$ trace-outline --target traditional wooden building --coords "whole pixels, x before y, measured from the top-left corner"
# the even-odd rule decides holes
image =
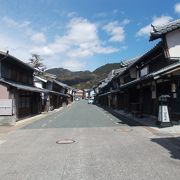
[[[96,100],[98,98],[101,104],[103,104],[109,107],[111,107],[116,108],[118,105],[118,96],[120,93],[119,86],[120,84],[118,80],[117,79],[117,75],[124,71],[130,62],[131,61],[127,61],[126,64],[126,66],[124,62],[122,63],[121,64],[119,69],[112,70],[104,80],[100,81],[99,85],[98,90],[99,95],[96,96]]]
[[[60,82],[54,78],[49,78],[48,76],[46,90],[48,91],[46,99],[47,99],[47,103],[50,111],[51,110],[56,109],[60,107],[68,104],[68,93],[67,95],[68,90],[65,84],[64,84]]]
[[[103,95],[101,91],[98,97],[105,96],[104,98],[100,98],[100,102],[111,107],[121,109],[127,112],[135,113],[141,115],[149,115],[157,117],[158,113],[158,105],[159,101],[158,98],[162,95],[168,95],[171,97],[169,101],[170,110],[170,114],[173,120],[180,120],[180,20],[177,20],[166,25],[159,27],[154,27],[150,37],[150,41],[160,38],[160,42],[153,48],[142,56],[136,59],[127,66],[120,72],[107,84],[103,88]],[[101,102],[103,99],[107,99],[114,90],[117,95],[114,102],[112,102],[109,100],[104,100],[105,102]]]
[[[56,79],[56,75],[51,74],[44,72],[37,72],[35,76],[34,77],[34,85],[39,88],[43,89],[45,91],[41,94],[42,102],[42,109],[43,111],[47,111],[59,108],[60,107],[68,104],[72,102],[73,100],[74,93],[74,89],[71,87],[57,80]]]
[[[32,67],[16,58],[12,56],[7,52],[7,53],[0,52],[0,119],[1,123],[14,123],[18,120],[25,117],[40,113],[41,111],[41,94],[43,90],[39,88],[36,88],[33,84],[33,76],[34,70]]]
[[[36,87],[44,90],[45,91],[41,93],[41,98],[42,112],[47,112],[49,109],[48,100],[47,102],[48,95],[48,91],[46,90],[47,84],[47,79],[41,74],[36,73],[36,75],[34,75],[34,86]]]
[[[76,92],[75,88],[74,88],[70,86],[66,85],[68,98],[68,104],[72,103],[74,100],[75,92]]]
[[[83,90],[78,89],[77,91],[76,89],[75,96],[75,97],[82,98],[80,99],[84,98],[84,94]]]

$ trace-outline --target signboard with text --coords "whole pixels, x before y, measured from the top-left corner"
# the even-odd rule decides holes
[[[12,115],[13,110],[12,112],[13,103],[12,99],[0,99],[0,115],[5,115],[3,116],[8,115]]]

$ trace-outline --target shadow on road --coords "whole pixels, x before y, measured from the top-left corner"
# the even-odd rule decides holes
[[[151,141],[160,145],[169,151],[169,152],[171,156],[171,158],[177,159],[180,160],[180,137],[164,137],[166,138],[161,138],[151,139]]]
[[[105,111],[106,111],[114,116],[118,119],[120,120],[121,124],[126,124],[130,126],[144,126],[146,125],[142,125],[142,124],[135,121],[133,121],[128,118],[126,118],[126,117],[115,112],[109,108],[101,106],[97,104],[93,104],[93,105],[98,107],[104,110]]]

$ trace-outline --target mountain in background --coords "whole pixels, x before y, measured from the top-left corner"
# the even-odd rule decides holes
[[[62,68],[56,68],[48,69],[46,72],[56,75],[58,80],[64,83],[79,89],[87,89],[91,88],[95,85],[101,80],[104,79],[111,70],[120,68],[120,63],[110,63],[112,64],[107,64],[100,67],[93,71],[94,72],[88,71],[79,71],[73,72],[69,70]]]

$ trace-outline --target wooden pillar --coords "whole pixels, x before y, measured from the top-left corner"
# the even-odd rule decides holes
[[[142,83],[140,83],[140,87],[139,92],[140,90],[139,95],[139,99],[140,97],[139,102],[140,103],[139,106],[140,110],[139,108],[140,112],[140,117],[144,116],[143,115],[143,88]],[[148,103],[148,102],[147,101],[147,103]]]
[[[111,107],[111,95],[108,95],[108,106]]]

